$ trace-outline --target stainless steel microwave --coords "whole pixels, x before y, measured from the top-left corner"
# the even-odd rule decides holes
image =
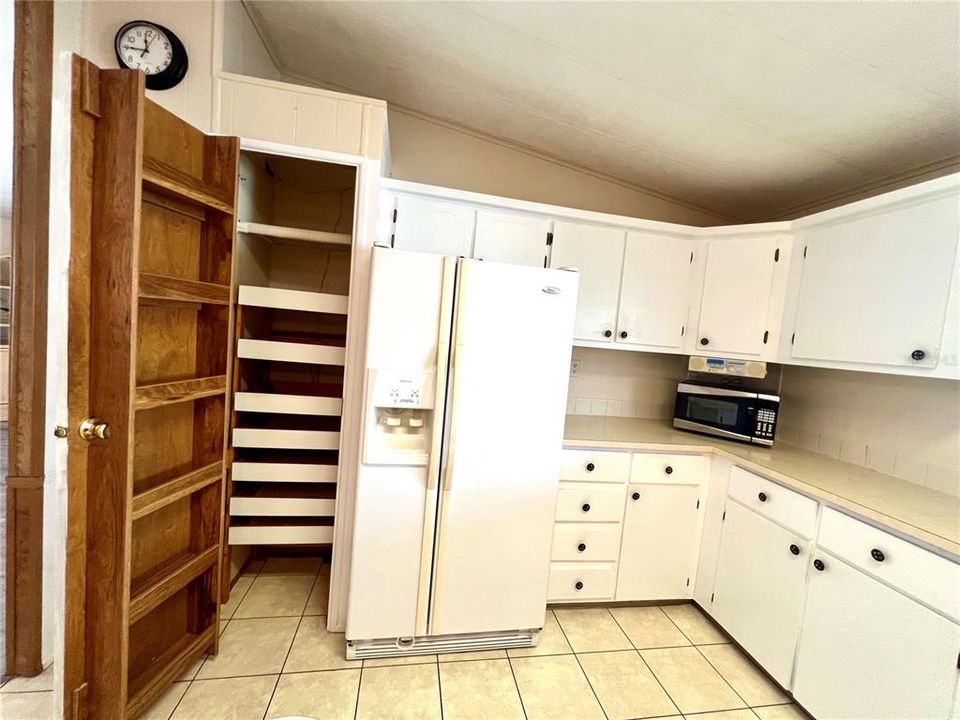
[[[768,446],[773,446],[780,401],[780,396],[723,387],[686,383],[681,382],[678,386],[673,425],[679,429],[712,435],[742,442]]]

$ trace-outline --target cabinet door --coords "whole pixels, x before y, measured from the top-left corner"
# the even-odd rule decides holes
[[[612,342],[616,317],[624,249],[625,231],[611,228],[557,221],[554,225],[554,238],[550,266],[554,268],[577,268],[580,273],[580,285],[577,308],[577,315],[574,335],[575,339],[605,342]]]
[[[445,202],[400,195],[397,200],[393,247],[398,249],[465,257],[470,257],[473,242],[475,211],[472,207]]]
[[[960,627],[896,591],[838,560],[820,552],[818,556],[825,568],[811,573],[793,692],[796,698],[815,718],[880,718],[951,718],[951,705],[958,674],[957,662],[960,651]]]
[[[694,243],[678,238],[629,232],[626,239],[616,338],[617,343],[646,345],[674,349],[681,347],[690,304]]]
[[[949,197],[803,232],[802,239],[805,245],[792,355],[797,358],[906,366],[935,367],[938,359],[958,239],[957,197]]]
[[[699,485],[631,484],[628,489],[622,536],[616,601],[665,600],[689,598],[691,594],[697,554],[699,523]]]
[[[540,217],[484,211],[478,211],[474,257],[478,259],[539,267],[545,267],[547,235],[550,231],[551,221]]]
[[[800,625],[809,545],[797,535],[730,500],[726,508],[712,609],[714,618],[783,686],[789,688]],[[792,546],[798,550],[797,554],[792,553]]]
[[[702,355],[725,352],[747,355],[760,355],[763,350],[777,251],[778,238],[774,237],[730,239],[712,240],[708,247],[696,351]]]

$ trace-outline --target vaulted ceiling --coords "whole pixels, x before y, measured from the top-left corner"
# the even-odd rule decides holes
[[[960,158],[960,4],[921,2],[715,2],[290,2],[248,1],[265,39],[284,72],[387,101],[525,146],[550,156],[744,220],[761,220],[795,213],[837,195],[890,178],[947,166]]]

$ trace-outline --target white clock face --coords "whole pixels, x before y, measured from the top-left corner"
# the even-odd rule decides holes
[[[117,55],[127,67],[143,71],[147,76],[159,74],[169,67],[173,58],[173,50],[170,40],[163,31],[153,25],[145,24],[129,25],[117,38]]]

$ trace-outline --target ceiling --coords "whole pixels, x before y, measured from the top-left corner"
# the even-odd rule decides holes
[[[533,149],[543,154],[749,222],[788,215],[854,189],[960,159],[960,3],[810,2],[705,3],[687,2],[270,2],[248,2],[281,71],[374,97]]]

